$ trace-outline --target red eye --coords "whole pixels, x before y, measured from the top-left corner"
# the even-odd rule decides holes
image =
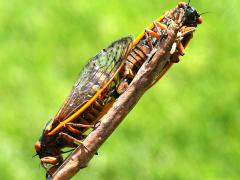
[[[37,141],[34,146],[36,151],[37,152],[41,151],[41,145],[39,141]]]
[[[178,5],[179,8],[186,6],[188,4],[185,2],[179,2]]]
[[[203,21],[201,16],[199,16],[197,23],[200,24],[202,24]]]

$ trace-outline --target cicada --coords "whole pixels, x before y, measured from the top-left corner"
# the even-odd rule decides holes
[[[112,103],[115,99],[114,91],[119,79],[118,76],[119,72],[124,65],[124,62],[131,46],[133,39],[131,36],[127,36],[116,41],[89,60],[89,61],[81,73],[70,94],[58,112],[46,125],[39,140],[35,145],[35,150],[41,161],[42,166],[46,169],[48,174],[58,167],[63,161],[62,152],[63,154],[63,148],[68,147],[76,148],[81,142],[81,140],[85,138],[84,132],[86,132],[89,128],[93,128],[98,121],[111,106]],[[49,168],[48,165],[55,165]]]
[[[173,64],[179,61],[179,56],[184,55],[185,49],[192,37],[197,25],[202,23],[202,16],[192,7],[188,3],[180,2],[177,7],[167,12],[156,20],[139,35],[135,40],[130,36],[125,37],[113,42],[110,46],[103,50],[89,61],[80,75],[79,79],[75,84],[71,93],[58,112],[46,125],[39,140],[35,145],[35,149],[41,160],[41,164],[47,169],[49,173],[53,172],[58,166],[62,164],[63,160],[62,154],[65,147],[71,147],[76,148],[86,136],[84,133],[90,128],[93,128],[99,120],[108,110],[117,97],[123,93],[136,75],[138,71],[154,49],[158,47],[168,36],[168,31],[176,24],[178,28],[177,36],[170,52],[171,56],[161,72],[152,83],[153,86],[167,71]],[[55,165],[48,170],[47,164]]]
[[[172,47],[171,51],[171,55],[169,61],[165,65],[161,72],[156,78],[152,85],[156,83],[167,71],[173,64],[179,61],[179,56],[183,56],[185,52],[185,49],[192,37],[197,25],[202,23],[202,18],[200,14],[192,7],[188,3],[180,2],[177,7],[165,13],[157,19],[150,25],[135,39],[133,43],[132,48],[127,57],[125,66],[121,72],[121,79],[122,79],[117,88],[117,93],[121,94],[125,91],[137,73],[140,68],[147,59],[151,53],[153,49],[158,47],[158,46],[163,40],[167,38],[167,31],[171,29],[171,26],[175,25],[178,26],[178,30],[176,39]]]

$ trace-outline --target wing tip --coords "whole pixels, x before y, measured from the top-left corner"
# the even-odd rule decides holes
[[[134,39],[135,38],[131,35],[126,35],[128,36],[125,36],[116,40],[110,44],[108,48],[114,46],[116,45],[114,44],[118,44],[120,42],[124,42],[122,43],[128,45],[132,44],[132,43]]]

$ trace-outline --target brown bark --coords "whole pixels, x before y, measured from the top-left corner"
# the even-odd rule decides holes
[[[65,180],[69,179],[75,175],[80,169],[86,167],[88,163],[93,157],[99,148],[106,140],[117,127],[124,118],[131,110],[136,104],[145,91],[150,87],[157,75],[163,71],[164,67],[169,60],[170,55],[170,51],[176,37],[177,28],[173,26],[173,29],[168,31],[168,37],[162,42],[160,44],[158,48],[153,50],[147,61],[145,62],[128,88],[116,101],[113,106],[101,120],[99,126],[87,136],[82,145],[75,149],[75,150],[65,161],[62,165],[55,173],[52,178],[55,180]]]

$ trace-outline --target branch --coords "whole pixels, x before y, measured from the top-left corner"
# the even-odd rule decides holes
[[[169,61],[170,55],[170,51],[175,40],[176,36],[177,28],[173,26],[173,29],[168,31],[168,37],[161,43],[157,49],[153,50],[147,61],[144,63],[128,88],[116,101],[106,115],[101,119],[100,124],[95,130],[90,133],[84,141],[82,145],[78,146],[74,151],[64,162],[58,169],[54,174],[52,178],[54,180],[65,180],[69,179],[75,175],[79,170],[87,166],[88,163],[93,157],[99,148],[106,140],[117,127],[124,118],[131,110],[136,104],[140,98],[151,85],[158,74],[159,74],[163,71],[164,67]]]

